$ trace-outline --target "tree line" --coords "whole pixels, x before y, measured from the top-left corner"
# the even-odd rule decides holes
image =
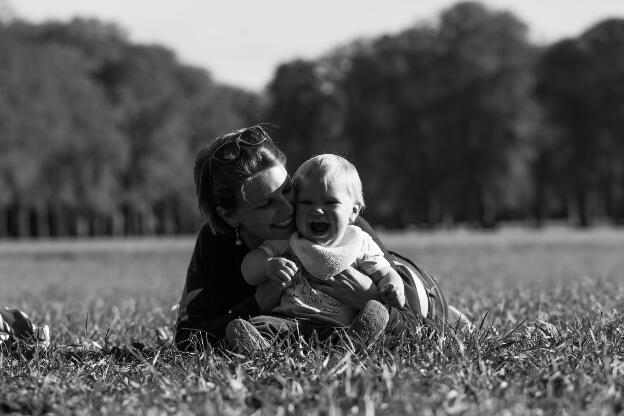
[[[395,34],[354,41],[315,59],[281,63],[265,91],[256,93],[215,82],[207,71],[182,64],[166,47],[131,43],[121,27],[89,18],[36,24],[14,19],[0,20],[0,237],[170,234],[195,232],[202,221],[196,204],[191,165],[197,150],[222,133],[259,122],[272,123],[271,134],[288,155],[290,170],[312,154],[327,152],[343,154],[358,166],[364,185],[368,220],[393,227],[468,223],[491,228],[504,219],[526,220],[538,225],[553,217],[586,227],[595,219],[621,222],[624,218],[624,19],[601,21],[581,35],[544,46],[530,43],[527,26],[512,14],[471,2],[459,3],[442,12],[435,24],[419,24]]]

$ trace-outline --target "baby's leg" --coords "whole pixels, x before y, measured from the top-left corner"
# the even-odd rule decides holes
[[[296,319],[269,315],[261,315],[252,318],[247,321],[242,319],[236,319],[230,322],[226,329],[226,339],[230,347],[240,353],[247,355],[252,355],[261,351],[269,348],[271,343],[277,338],[282,339],[290,337],[297,340],[301,334],[307,337],[311,334],[311,329],[301,325]],[[304,329],[309,329],[308,333]]]
[[[385,329],[389,320],[389,315],[387,309],[380,302],[370,299],[354,320],[350,328],[350,332],[360,337],[367,343],[374,341]]]
[[[226,326],[226,339],[230,347],[234,349],[236,352],[247,355],[253,355],[269,348],[269,344],[255,327],[255,326],[243,319],[234,319]]]

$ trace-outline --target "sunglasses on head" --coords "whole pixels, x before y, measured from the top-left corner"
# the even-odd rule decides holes
[[[211,158],[211,163],[213,159],[224,164],[230,163],[239,158],[241,151],[241,146],[246,147],[255,147],[271,139],[270,138],[267,133],[259,126],[254,126],[233,134],[233,137],[225,141],[225,142],[215,149]]]
[[[212,154],[202,167],[200,175],[196,178],[197,194],[200,195],[203,188],[203,178],[207,168],[208,172],[212,172],[213,160],[223,164],[227,164],[231,163],[239,158],[241,153],[241,147],[255,147],[260,145],[267,141],[271,140],[269,135],[259,126],[253,126],[231,134],[226,140],[214,150]]]

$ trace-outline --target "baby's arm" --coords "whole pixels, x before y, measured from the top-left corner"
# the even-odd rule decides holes
[[[263,250],[256,248],[245,255],[245,256],[241,264],[241,271],[244,279],[249,285],[256,286],[268,280],[268,276],[265,269],[265,264],[268,258],[268,256]]]
[[[264,282],[269,279],[281,282],[283,286],[288,286],[297,269],[296,264],[290,260],[279,255],[286,253],[280,242],[265,242],[257,248],[250,251],[244,258],[241,265],[241,272],[245,281],[252,286],[256,286]]]
[[[372,281],[376,284],[380,292],[380,295],[387,304],[394,307],[401,308],[405,305],[405,288],[401,277],[391,266],[389,262],[385,258],[382,251],[379,247],[368,234],[364,234],[362,238],[364,239],[362,246],[362,256],[359,262],[359,268],[370,277]]]
[[[399,274],[395,270],[390,267],[374,272],[370,277],[378,286],[382,299],[389,305],[394,307],[401,308],[405,305],[405,290],[403,282]]]

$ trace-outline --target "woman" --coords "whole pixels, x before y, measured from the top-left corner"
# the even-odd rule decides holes
[[[197,154],[194,170],[194,176],[199,206],[207,221],[199,233],[187,274],[186,282],[180,303],[175,336],[176,343],[180,349],[202,348],[207,343],[214,344],[228,335],[229,340],[250,328],[238,318],[247,319],[268,313],[279,301],[283,288],[276,283],[267,282],[255,288],[246,284],[241,274],[240,265],[246,253],[268,239],[287,239],[295,229],[293,218],[294,193],[290,179],[285,167],[286,158],[260,125],[230,133],[218,138]],[[389,329],[396,329],[415,324],[421,319],[431,319],[443,324],[447,316],[446,304],[433,279],[420,270],[396,259],[384,250],[386,256],[402,275],[406,286],[407,306],[401,309],[389,308]],[[376,299],[378,294],[370,279],[354,269],[348,269],[328,283],[319,284],[319,289],[340,301],[360,311],[370,299]],[[255,318],[254,325],[281,330],[291,330],[293,321],[273,317]],[[384,247],[364,219],[355,223],[373,237],[379,246]],[[295,326],[301,330],[301,322]]]

